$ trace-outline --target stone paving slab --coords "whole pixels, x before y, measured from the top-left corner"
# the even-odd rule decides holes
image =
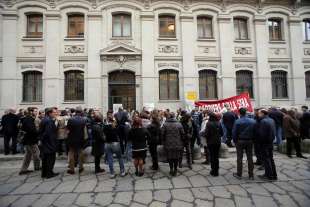
[[[0,166],[0,207],[24,206],[41,207],[58,207],[75,206],[80,207],[84,206],[95,207],[103,206],[158,207],[187,207],[191,206],[204,207],[233,207],[246,207],[250,206],[263,207],[309,207],[310,201],[310,160],[294,159],[287,159],[286,156],[275,153],[279,180],[275,182],[268,182],[260,180],[257,176],[264,173],[255,167],[255,180],[252,181],[245,177],[240,180],[233,177],[232,173],[236,171],[236,159],[220,159],[220,177],[213,177],[209,176],[210,166],[200,164],[203,160],[196,161],[192,171],[185,166],[179,172],[177,177],[170,177],[169,172],[169,166],[165,163],[160,163],[160,171],[156,172],[148,169],[151,162],[147,157],[146,174],[142,177],[135,177],[133,163],[126,163],[126,169],[130,173],[125,177],[118,176],[114,179],[109,179],[108,167],[102,163],[107,173],[95,175],[93,164],[85,164],[85,171],[81,174],[69,175],[65,172],[67,164],[65,160],[56,160],[55,172],[60,172],[60,175],[52,179],[40,179],[40,171],[21,176],[17,175],[22,161],[9,161]],[[244,175],[247,175],[246,168],[244,165]],[[120,168],[115,162],[115,170]]]

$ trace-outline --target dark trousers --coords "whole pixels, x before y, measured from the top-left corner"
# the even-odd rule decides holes
[[[259,144],[254,142],[254,152],[256,157],[256,161],[257,163],[261,163],[262,164],[263,163],[261,154],[260,145]]]
[[[120,125],[118,128],[119,137],[120,141],[120,145],[122,154],[126,153],[125,152],[125,150],[127,146],[127,141],[126,130],[126,126],[124,125]]]
[[[42,175],[40,176],[44,177],[48,177],[53,175],[54,174],[53,170],[55,163],[56,157],[56,153],[50,153],[48,154],[44,153],[42,159]]]
[[[149,149],[152,159],[152,163],[153,163],[152,167],[155,169],[158,169],[158,157],[157,148],[157,144],[151,144],[149,145]]]
[[[57,142],[58,147],[57,145],[57,151],[59,156],[63,154],[64,150],[64,146],[65,140],[63,139],[58,139]]]
[[[11,149],[11,151],[13,152],[11,153],[16,153],[17,143],[17,136],[13,135],[4,135],[4,152],[5,154],[9,154]],[[10,141],[12,140],[11,148],[10,147]]]
[[[291,155],[292,147],[293,144],[296,151],[296,155],[298,156],[302,156],[301,151],[300,138],[298,137],[289,137],[291,138],[287,138],[287,144],[286,148],[287,152],[286,151],[287,155]]]
[[[208,144],[208,147],[207,145],[209,152],[210,156],[211,168],[211,174],[216,175],[218,175],[219,167],[219,154],[220,146],[222,145],[218,144]]]
[[[184,146],[186,153],[187,164],[190,166],[192,165],[192,150],[191,143],[184,143]],[[182,161],[184,150],[182,152],[182,156],[180,156],[179,162],[181,165]]]
[[[261,148],[261,153],[265,170],[265,176],[267,176],[269,178],[276,178],[277,176],[276,168],[275,163],[273,157],[273,144],[262,144],[260,150]]]
[[[253,177],[253,171],[254,167],[253,158],[253,143],[252,141],[248,141],[238,140],[236,144],[237,156],[237,174],[240,176],[242,176],[243,158],[243,154],[245,150],[247,158],[248,164],[248,171],[249,177]]]
[[[101,156],[103,155],[98,155],[100,156],[95,156],[95,171],[101,170],[100,169],[100,164]]]

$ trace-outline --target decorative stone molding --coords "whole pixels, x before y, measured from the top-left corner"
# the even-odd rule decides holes
[[[23,46],[24,52],[24,53],[29,54],[42,54],[43,50],[43,46]]]
[[[252,64],[246,64],[238,63],[240,64],[235,64],[235,69],[253,69],[254,67],[254,65]]]
[[[304,48],[304,55],[306,56],[310,56],[310,48]]]
[[[214,46],[200,46],[198,47],[199,53],[212,54],[216,53],[216,47]]]
[[[37,69],[42,70],[43,68],[43,64],[24,64],[20,66],[21,70],[30,69]]]
[[[178,53],[178,46],[176,45],[159,45],[158,48],[158,52],[161,53]]]
[[[287,51],[286,48],[271,48],[269,49],[270,55],[274,55],[279,56],[287,55]]]
[[[67,53],[84,53],[84,45],[65,45],[64,52]]]
[[[203,68],[217,68],[217,64],[210,64],[200,63],[198,64],[197,65],[198,69]]]
[[[158,63],[158,68],[166,67],[170,67],[179,68],[179,63]]]
[[[251,55],[252,53],[252,48],[250,47],[235,47],[235,54],[240,55]]]
[[[304,69],[307,70],[309,70],[310,69],[310,65],[304,65]]]
[[[270,65],[270,69],[273,70],[287,70],[288,69],[288,65]]]
[[[84,69],[85,68],[85,64],[63,64],[63,68],[65,69],[70,68],[77,68]]]

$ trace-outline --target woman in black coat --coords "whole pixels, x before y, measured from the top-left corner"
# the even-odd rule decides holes
[[[147,126],[147,128],[150,134],[150,138],[148,141],[149,149],[152,159],[152,165],[151,169],[154,170],[158,170],[159,166],[158,165],[158,159],[157,146],[159,143],[161,131],[160,130],[160,121],[158,115],[159,114],[153,113],[152,116],[151,124]]]
[[[101,157],[104,153],[104,149],[105,137],[103,131],[103,126],[102,117],[98,114],[97,113],[94,117],[92,126],[91,124],[92,129],[91,131],[93,140],[92,145],[92,154],[95,158],[95,173],[100,173],[105,172],[105,170],[100,168],[100,161]]]
[[[219,174],[219,152],[221,144],[221,138],[223,135],[223,131],[220,123],[216,114],[210,112],[209,116],[209,120],[206,126],[205,133],[206,140],[208,149],[210,154],[211,168],[211,170],[210,175],[214,176],[218,176]]]

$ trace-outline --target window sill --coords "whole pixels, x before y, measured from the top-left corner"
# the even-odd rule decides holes
[[[159,37],[158,40],[161,41],[177,41],[177,38],[175,37]]]
[[[269,43],[272,44],[286,44],[286,41],[284,40],[270,40]]]
[[[176,100],[160,100],[157,102],[162,103],[171,103],[180,102],[180,100],[178,99]]]
[[[43,41],[43,38],[41,37],[26,37],[28,36],[24,37],[23,36],[22,41]]]
[[[65,37],[64,40],[67,41],[83,41],[86,39],[83,37]]]
[[[85,102],[83,101],[64,101],[63,104],[85,104]]]
[[[200,99],[196,101],[218,101],[220,99],[216,98],[210,98],[208,99]]]
[[[238,39],[233,41],[236,43],[250,43],[253,42],[249,39],[245,39],[243,40],[239,39],[241,40]]]
[[[310,40],[307,40],[302,43],[304,44],[310,44]]]
[[[204,42],[216,42],[216,39],[212,38],[198,38],[197,41]]]
[[[272,101],[290,101],[290,99],[288,98],[273,98]]]
[[[132,40],[134,39],[130,36],[128,37],[112,37],[109,39],[114,40]]]
[[[20,105],[41,105],[44,103],[42,102],[21,102]]]

